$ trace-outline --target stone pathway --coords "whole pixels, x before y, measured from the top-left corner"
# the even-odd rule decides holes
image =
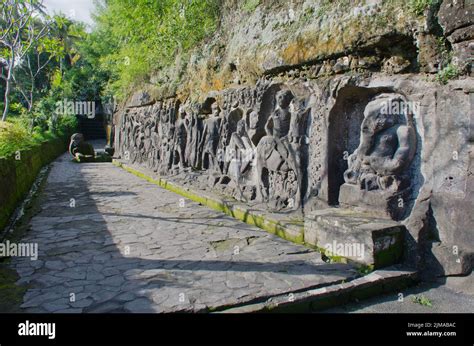
[[[54,163],[44,190],[40,198],[41,212],[32,218],[30,230],[21,241],[25,243],[37,243],[39,251],[38,261],[23,257],[13,257],[11,264],[20,276],[18,283],[29,287],[23,299],[22,312],[141,312],[212,311],[262,301],[274,296],[351,280],[359,275],[351,265],[323,263],[319,254],[226,216],[145,181],[109,163],[73,164],[65,154]]]

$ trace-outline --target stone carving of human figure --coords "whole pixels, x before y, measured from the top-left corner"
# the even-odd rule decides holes
[[[130,113],[128,116],[128,123],[129,129],[124,153],[127,160],[131,160],[132,159],[135,143],[136,133],[137,135],[138,124],[135,120],[135,118],[134,114]]]
[[[227,157],[228,156],[227,151],[230,141],[232,135],[237,129],[237,123],[241,120],[243,115],[243,111],[239,107],[239,101],[235,100],[230,111],[230,112],[225,113],[221,126],[220,132],[220,136],[219,151]],[[221,166],[223,174],[227,174],[229,164],[229,160],[223,160]]]
[[[359,146],[348,159],[348,168],[344,174],[345,182],[351,184],[359,184],[361,188],[366,190],[389,189],[396,191],[407,186],[408,183],[402,174],[412,161],[416,151],[416,136],[411,117],[403,111],[391,112],[395,103],[406,104],[402,97],[395,95],[383,94],[368,103],[364,111],[364,119],[361,126],[361,137]],[[397,107],[400,111],[406,107]]]
[[[263,134],[259,133],[258,125],[259,115],[257,111],[253,110],[248,114],[248,118],[249,124],[248,134],[254,146],[256,146],[263,135]]]
[[[290,115],[291,113],[288,134],[288,139],[289,143],[298,144],[300,145],[307,144],[308,137],[306,136],[308,129],[308,124],[309,110],[307,107],[305,98],[294,98],[291,102],[289,107]]]
[[[188,138],[188,126],[189,120],[187,119],[187,115],[185,110],[183,106],[180,106],[178,113],[178,119],[175,126],[174,150],[179,155],[174,159],[178,159],[179,168],[182,169],[186,167],[187,165],[186,149]]]
[[[151,141],[152,139],[152,163],[151,167],[153,171],[157,171],[161,160],[160,152],[161,144],[161,139],[158,132],[159,123],[158,122],[153,130],[152,135]]]
[[[228,171],[230,176],[236,181],[239,194],[239,199],[244,199],[240,184],[242,175],[248,170],[253,159],[254,146],[251,141],[246,129],[246,123],[245,119],[238,120],[236,132],[231,135],[230,143],[226,149],[226,159],[229,163],[229,167]]]
[[[220,109],[217,103],[213,103],[211,107],[212,111],[211,116],[205,120],[204,124],[203,133],[200,145],[203,148],[202,153],[202,161],[205,169],[209,169],[210,172],[213,172],[217,170],[219,166],[219,163],[217,159],[216,154],[219,142],[221,120],[220,115]]]
[[[289,90],[280,90],[276,95],[276,101],[277,105],[272,115],[269,117],[265,126],[266,128],[271,128],[271,131],[267,130],[267,133],[271,132],[275,138],[281,138],[287,135],[289,130],[291,114],[290,115],[289,106],[291,101],[294,97],[293,93]]]
[[[256,166],[257,176],[260,180],[257,186],[257,194],[261,200],[267,199],[264,183],[262,178],[263,168],[276,172],[286,172],[293,171],[297,180],[297,191],[291,207],[294,209],[300,208],[303,197],[303,159],[306,154],[305,150],[306,146],[306,136],[309,110],[306,106],[305,99],[295,99],[293,94],[286,94],[286,99],[285,101],[282,97],[285,93],[281,93],[280,100],[278,108],[270,118],[278,118],[284,112],[285,124],[283,128],[285,132],[285,136],[281,137],[282,133],[281,121],[274,122],[273,119],[269,119],[265,128],[267,135],[262,138],[257,145],[256,162]],[[273,189],[273,193],[276,195],[283,193],[276,184],[279,180],[275,177]],[[290,115],[287,119],[286,111]],[[289,103],[285,102],[289,99],[291,99]]]
[[[307,106],[305,98],[293,98],[289,106],[290,113],[291,115],[289,128],[286,145],[288,146],[290,166],[294,172],[288,175],[291,176],[296,176],[296,185],[295,198],[293,207],[298,208],[303,201],[303,186],[304,164],[307,154],[308,137],[307,137],[309,117],[310,110]]]
[[[241,119],[237,124],[237,130],[231,135],[231,139],[228,148],[229,156],[232,161],[237,163],[238,167],[239,167],[238,172],[239,175],[245,172],[249,166],[252,160],[252,154],[254,147],[248,134],[246,128],[246,123],[244,119]]]
[[[161,153],[160,157],[162,158],[161,165],[160,169],[162,173],[166,173],[171,167],[172,163],[172,157],[173,145],[172,141],[174,133],[174,128],[172,125],[171,120],[172,110],[171,105],[167,105],[162,111],[162,116],[160,130],[160,136],[162,144],[161,149]]]
[[[143,152],[142,157],[148,167],[148,168],[152,168],[153,163],[153,159],[152,155],[153,151],[153,130],[155,126],[155,123],[153,119],[147,119],[145,123],[144,133],[145,137],[144,141]]]
[[[157,102],[155,110],[155,125],[152,130],[151,140],[152,142],[152,164],[151,166],[152,170],[156,172],[159,168],[159,164],[161,160],[161,144],[160,129],[161,123],[160,125],[162,108],[162,102]]]
[[[141,156],[142,146],[143,148],[145,136],[143,131],[143,127],[142,123],[138,122],[137,121],[135,128],[133,140],[133,147],[131,153],[131,162],[134,163],[138,161],[139,162],[140,162]]]
[[[126,118],[126,129],[127,129],[125,137],[124,136],[123,154],[126,160],[130,160],[130,151],[133,149],[134,132],[136,129],[136,125],[134,121],[134,117],[132,113],[127,113]]]
[[[232,105],[231,110],[225,114],[222,124],[221,129],[221,144],[224,149],[229,143],[231,135],[236,131],[237,123],[242,117],[242,111],[239,107],[239,102],[235,101]]]
[[[191,113],[187,122],[186,121],[187,127],[187,134],[188,134],[187,138],[186,151],[185,156],[189,165],[193,167],[198,167],[199,165],[197,158],[198,156],[199,131],[199,120],[198,118],[197,109],[191,109]]]
[[[128,148],[129,142],[129,138],[131,129],[131,125],[130,120],[128,114],[128,112],[125,112],[122,116],[122,124],[123,132],[120,136],[120,149],[119,151],[122,158],[126,157],[126,152]]]

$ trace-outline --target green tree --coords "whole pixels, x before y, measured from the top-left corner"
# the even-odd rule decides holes
[[[17,66],[31,49],[34,43],[38,41],[47,34],[48,26],[45,20],[45,24],[38,26],[40,22],[39,18],[45,18],[42,2],[37,0],[2,0],[0,36],[1,76],[5,83],[4,96],[4,107],[1,121],[5,121],[8,113],[10,101],[10,94],[15,75],[15,70]]]
[[[25,56],[18,66],[18,71],[15,75],[14,80],[15,84],[15,88],[22,96],[27,105],[28,111],[31,111],[36,97],[39,93],[36,87],[40,87],[40,91],[44,91],[48,86],[48,71],[55,65],[51,63],[61,58],[64,54],[64,50],[59,39],[48,29],[48,34],[32,44],[32,48]]]

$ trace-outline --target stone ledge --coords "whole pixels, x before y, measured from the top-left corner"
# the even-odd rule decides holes
[[[280,295],[270,298],[266,302],[243,306],[220,311],[220,313],[249,313],[266,312],[291,313],[312,312],[326,309],[353,301],[365,299],[378,294],[393,292],[406,287],[418,281],[418,275],[416,271],[400,269],[393,267],[386,270],[378,270],[366,276],[348,282],[320,288],[307,290],[299,293]]]

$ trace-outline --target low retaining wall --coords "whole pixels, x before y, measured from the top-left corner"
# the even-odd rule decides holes
[[[0,159],[0,230],[3,230],[7,225],[11,216],[18,204],[27,194],[41,168],[55,159],[67,150],[68,140],[59,138],[54,140],[42,143],[34,147]]]

